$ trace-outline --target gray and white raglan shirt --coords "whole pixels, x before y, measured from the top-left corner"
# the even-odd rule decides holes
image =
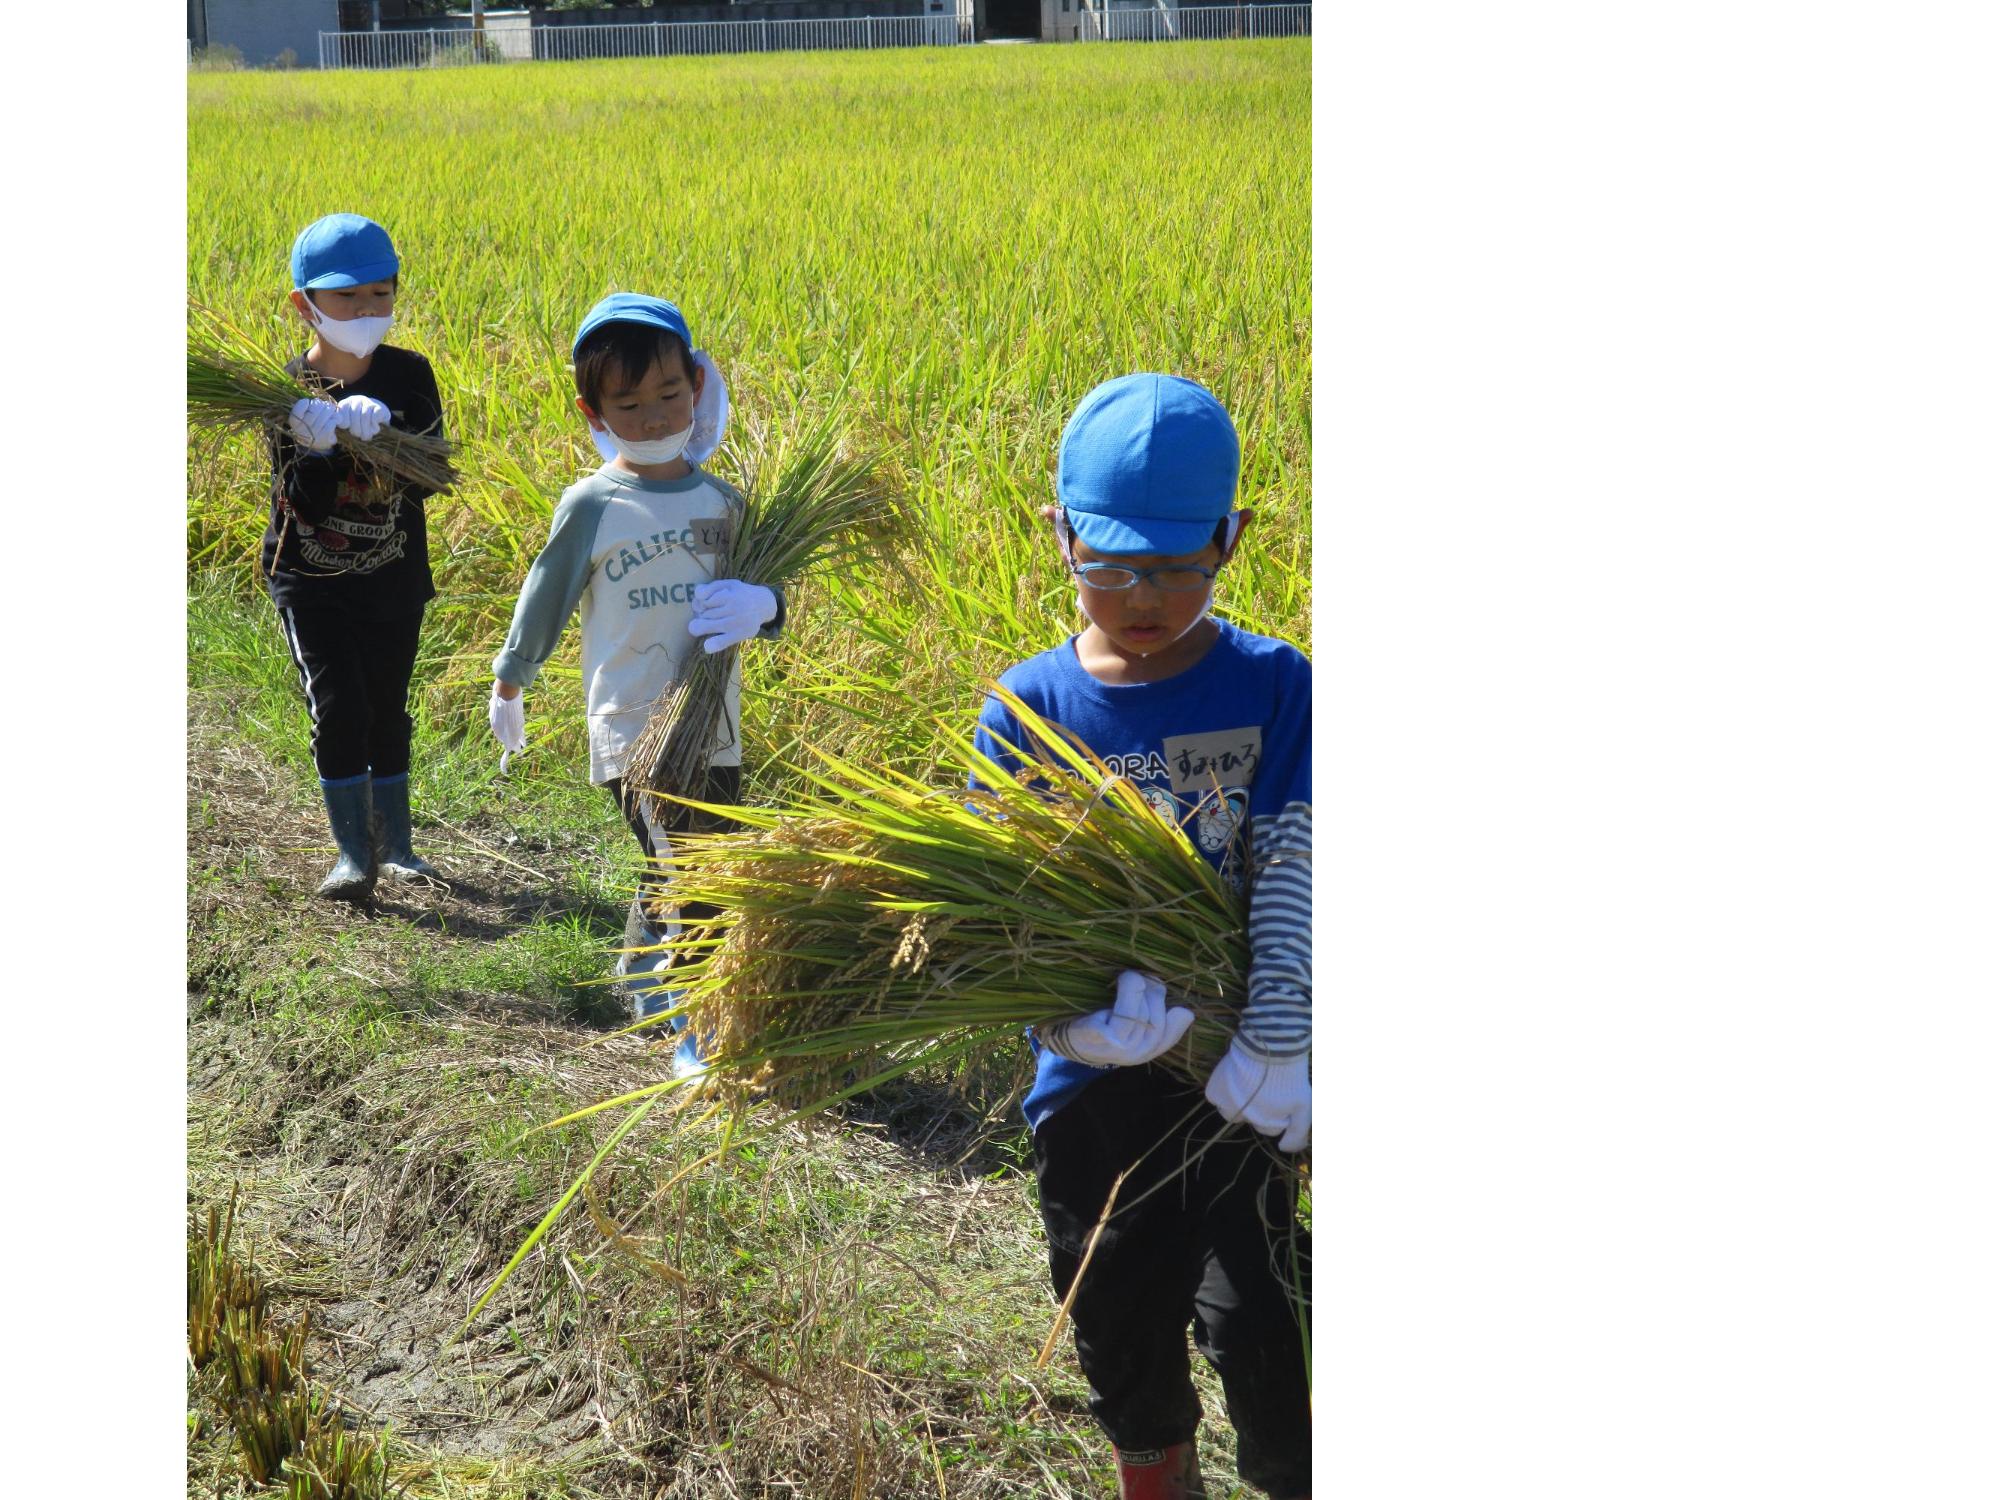
[[[1237,1032],[1242,1046],[1276,1061],[1308,1054],[1311,1034],[1311,934],[1310,662],[1295,646],[1218,621],[1219,637],[1198,664],[1156,684],[1109,685],[1090,676],[1077,660],[1074,638],[1009,670],[999,681],[1042,717],[1071,731],[1161,812],[1184,826],[1196,847],[1234,888],[1248,892],[1251,961],[1247,1004]],[[1065,1058],[1037,1045],[1037,1076],[1023,1107],[1035,1127],[1104,1070]],[[1022,745],[1022,732],[998,699],[989,698],[981,713],[974,744],[1001,764],[1020,763],[1005,747]]]
[[[581,605],[581,669],[588,719],[591,782],[601,783],[622,775],[630,749],[665,693],[679,680],[704,642],[688,633],[694,588],[717,577],[716,564],[744,513],[744,499],[733,487],[697,468],[678,481],[645,480],[606,465],[568,488],[554,511],[549,539],[527,574],[504,647],[493,663],[495,677],[525,688],[531,685],[559,641],[572,613]],[[740,765],[740,666],[730,673],[724,718],[710,764]],[[759,635],[774,637],[784,614],[780,616]]]

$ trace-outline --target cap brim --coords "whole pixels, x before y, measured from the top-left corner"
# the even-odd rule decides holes
[[[1072,510],[1067,512],[1076,539],[1095,552],[1108,556],[1186,556],[1201,551],[1213,538],[1217,523],[1222,519],[1187,521],[1139,517],[1115,518]]]
[[[301,290],[336,289],[390,280],[399,273],[399,260],[389,260],[369,264],[347,270],[326,272],[307,281]]]
[[[677,326],[671,321],[648,310],[629,310],[593,319],[580,327],[572,342],[572,360],[587,337],[604,327],[618,323],[629,323],[653,328],[675,335],[692,348],[690,336],[685,328]]]

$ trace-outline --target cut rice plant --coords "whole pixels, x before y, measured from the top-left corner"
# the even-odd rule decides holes
[[[997,690],[1028,742],[1013,748],[1033,771],[1015,775],[943,725],[944,766],[978,789],[949,789],[823,757],[825,768],[800,773],[814,787],[773,808],[730,810],[749,831],[690,838],[676,845],[671,876],[680,899],[713,903],[725,913],[712,928],[676,939],[684,964],[673,972],[687,1013],[715,1060],[704,1088],[754,1087],[799,1110],[924,1066],[947,1063],[988,1047],[1017,1044],[1023,1027],[1108,1006],[1119,970],[1143,969],[1165,982],[1170,1003],[1193,1008],[1196,1021],[1160,1064],[1199,1084],[1226,1049],[1247,991],[1246,906],[1177,826],[1099,759],[1004,690]]]
[[[314,381],[295,378],[242,328],[215,311],[195,305],[187,337],[187,408],[189,425],[217,432],[241,431],[261,435],[283,429],[294,404],[302,398],[327,395]],[[458,480],[451,462],[452,444],[446,439],[383,426],[372,440],[362,441],[343,429],[335,434],[338,446],[353,459],[394,479],[438,491],[450,490]]]
[[[289,1463],[304,1453],[320,1403],[315,1393],[302,1385],[273,1394],[231,1401],[227,1407],[243,1469],[252,1482],[261,1485],[281,1481]]]
[[[1108,1006],[1119,970],[1141,968],[1165,982],[1170,1003],[1193,1008],[1196,1022],[1160,1064],[1200,1083],[1226,1048],[1247,991],[1246,907],[1176,824],[1163,816],[1134,787],[1004,689],[996,689],[1028,741],[1013,748],[1032,769],[1016,775],[943,725],[944,767],[974,789],[950,788],[821,756],[823,769],[798,768],[808,787],[773,807],[712,808],[744,830],[677,840],[669,873],[678,900],[713,903],[723,916],[662,946],[678,958],[671,976],[684,1000],[667,1015],[688,1017],[713,1062],[696,1091],[753,1088],[806,1111],[926,1065],[947,1064],[992,1046],[1013,1044],[1026,1026]]]
[[[309,1319],[303,1316],[285,1332],[278,1332],[258,1306],[247,1305],[226,1309],[218,1327],[216,1367],[219,1371],[219,1387],[227,1401],[269,1401],[295,1388],[303,1379],[305,1347],[309,1332]]]
[[[210,1206],[204,1226],[198,1219],[189,1221],[187,1245],[188,1296],[187,1317],[188,1355],[191,1367],[199,1373],[216,1357],[223,1324],[234,1310],[261,1321],[268,1309],[268,1296],[261,1282],[230,1250],[239,1195],[234,1185],[227,1207]]]
[[[1019,773],[988,758],[950,724],[938,725],[945,787],[893,771],[870,771],[822,753],[820,768],[794,767],[802,788],[771,807],[727,807],[679,799],[743,825],[740,831],[677,839],[667,870],[678,900],[714,903],[723,915],[660,946],[677,957],[671,983],[683,1000],[644,1024],[685,1016],[702,1041],[706,1072],[672,1077],[544,1123],[545,1131],[621,1107],[629,1112],[476,1303],[468,1324],[534,1249],[624,1136],[670,1095],[738,1111],[757,1094],[805,1117],[926,1066],[949,1067],[995,1047],[1020,1045],[1025,1027],[1107,1007],[1119,970],[1141,968],[1165,983],[1169,1004],[1191,1007],[1196,1019],[1158,1064],[1199,1085],[1226,1050],[1248,990],[1247,904],[1139,790],[1004,689],[994,688],[1023,730]],[[730,1133],[708,1162],[749,1137]]]
[[[388,1439],[347,1430],[333,1408],[323,1405],[316,1409],[299,1452],[287,1461],[283,1500],[380,1500],[390,1492]]]
[[[816,569],[856,566],[885,558],[906,524],[874,461],[844,453],[841,430],[830,412],[795,436],[770,441],[760,430],[746,450],[725,450],[725,467],[734,467],[747,507],[736,532],[717,552],[713,576],[774,588],[791,587]],[[710,654],[700,639],[691,639],[678,672],[631,750],[627,783],[636,792],[686,799],[698,794],[723,727],[727,689],[737,658],[736,646]]]

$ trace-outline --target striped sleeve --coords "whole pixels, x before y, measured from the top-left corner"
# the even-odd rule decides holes
[[[1291,801],[1276,814],[1252,818],[1252,874],[1248,927],[1251,954],[1246,1008],[1238,1029],[1238,1038],[1248,1049],[1275,1061],[1307,1055],[1311,1039],[1311,804]]]

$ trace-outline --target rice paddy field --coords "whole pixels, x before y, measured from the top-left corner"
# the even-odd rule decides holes
[[[610,289],[639,289],[675,299],[729,380],[737,420],[789,424],[838,406],[858,442],[894,451],[899,481],[928,535],[907,576],[846,579],[805,600],[787,650],[749,657],[750,693],[785,683],[745,716],[770,758],[808,738],[842,750],[921,758],[925,734],[906,714],[875,724],[830,712],[828,700],[905,688],[938,711],[975,712],[980,680],[1059,638],[1072,613],[1035,509],[1050,498],[1056,440],[1072,406],[1098,380],[1136,369],[1166,369],[1206,382],[1231,410],[1243,438],[1243,494],[1259,519],[1220,603],[1239,622],[1308,645],[1310,536],[1309,44],[1278,42],[934,50],[489,68],[424,73],[195,75],[189,78],[189,293],[269,336],[274,352],[300,346],[284,297],[291,237],[322,212],[361,210],[389,226],[405,264],[394,339],[424,352],[436,368],[467,481],[435,510],[430,712],[476,720],[518,583],[562,489],[594,461],[573,405],[566,353],[581,312]],[[190,460],[189,566],[252,590],[262,482],[254,444]],[[568,764],[582,743],[575,694],[542,693],[533,719]]]
[[[794,594],[785,640],[745,651],[746,796],[779,798],[808,748],[923,777],[936,760],[939,720],[969,727],[989,678],[1074,629],[1074,603],[1038,508],[1049,501],[1059,431],[1082,394],[1110,375],[1153,368],[1200,379],[1230,408],[1243,441],[1242,501],[1258,518],[1217,595],[1227,617],[1310,650],[1310,46],[1304,40],[1004,47],[525,65],[381,74],[207,73],[188,77],[188,291],[282,359],[304,344],[284,301],[292,236],[322,213],[361,211],[389,227],[404,262],[392,341],[424,352],[437,371],[462,483],[431,506],[431,554],[440,592],[428,613],[417,681],[419,841],[486,816],[501,798],[484,726],[487,685],[518,587],[563,489],[597,462],[572,403],[568,343],[582,312],[609,290],[641,290],[674,299],[729,381],[736,436],[840,420],[851,449],[876,458],[916,527],[893,567],[813,579]],[[1034,1401],[966,1420],[1012,1378],[980,1364],[963,1329],[907,1370],[871,1363],[858,1333],[832,1363],[914,1388],[948,1368],[965,1404],[920,1406],[907,1429],[829,1428],[786,1460],[772,1438],[768,1471],[831,1474],[838,1489],[752,1488],[744,1493],[1078,1495],[1108,1492],[1102,1451],[1047,1441],[1050,1427],[1086,1433],[1073,1372],[1029,1370],[1047,1324],[1030,1288],[1003,1322]],[[266,734],[276,774],[309,822],[310,772],[281,649],[255,574],[267,476],[254,441],[190,442],[187,511],[191,690],[225,692],[241,739]],[[514,831],[581,806],[585,748],[573,631],[529,698],[529,747],[505,789]],[[594,896],[532,936],[549,970],[582,978],[601,957],[617,894],[602,880]],[[578,1163],[549,1146],[550,1158],[494,1177],[520,1200],[483,1230],[479,1256],[505,1255]],[[491,1479],[402,1479],[411,1495],[628,1493],[586,1476]],[[629,1493],[733,1493],[681,1451]],[[730,1349],[795,1393],[817,1377],[751,1342]],[[709,1449],[747,1456],[758,1438],[708,1409]],[[1033,1215],[1022,1176],[1000,1162],[1013,1223],[1026,1244]],[[497,917],[478,934],[496,954],[523,940]],[[379,924],[334,933],[333,945],[388,943]],[[252,921],[228,893],[215,896],[214,922]],[[202,1211],[228,1193],[219,1174],[190,1199]],[[593,809],[596,835],[624,837],[608,809]],[[910,1304],[950,1302],[922,1275]],[[294,1003],[305,982],[265,974]],[[533,977],[485,987],[536,993]],[[261,999],[245,1015],[290,1014]],[[542,1119],[573,1100],[538,1099]],[[868,1194],[850,1169],[840,1191]]]

